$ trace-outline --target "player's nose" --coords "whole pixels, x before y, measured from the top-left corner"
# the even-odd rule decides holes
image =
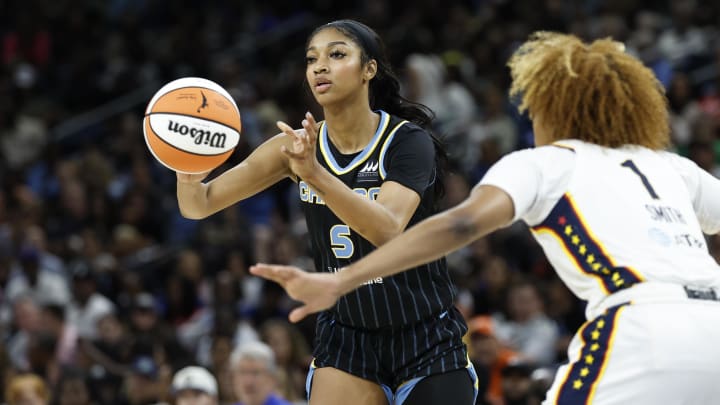
[[[327,65],[323,63],[318,63],[314,66],[313,71],[315,74],[326,73],[330,70],[329,69]]]

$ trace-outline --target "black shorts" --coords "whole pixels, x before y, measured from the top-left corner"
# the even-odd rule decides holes
[[[469,364],[466,347],[462,339],[467,330],[463,317],[454,306],[440,314],[417,323],[398,328],[387,328],[374,330],[360,329],[340,324],[334,320],[331,313],[327,312],[321,314],[318,318],[316,331],[313,368],[332,367],[376,383],[394,392],[404,383],[416,379],[455,370],[468,368]]]

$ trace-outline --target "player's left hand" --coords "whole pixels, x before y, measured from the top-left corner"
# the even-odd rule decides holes
[[[305,304],[291,311],[288,318],[292,322],[298,322],[310,314],[327,309],[334,305],[339,297],[340,285],[339,280],[336,274],[326,273],[310,273],[296,267],[290,266],[263,264],[259,263],[250,267],[250,273],[278,283],[284,288],[290,297]]]
[[[314,118],[310,112],[306,112],[305,118],[302,122],[303,129],[296,131],[282,121],[278,121],[277,126],[284,133],[293,139],[292,150],[284,146],[281,147],[281,152],[287,156],[289,160],[291,170],[301,179],[309,179],[316,171],[319,164],[316,157],[316,147],[318,126]]]

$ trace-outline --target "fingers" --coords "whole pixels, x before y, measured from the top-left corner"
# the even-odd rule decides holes
[[[304,153],[298,153],[291,151],[286,147],[283,144],[280,149],[283,154],[292,159],[304,159],[305,157]]]
[[[285,282],[292,277],[293,273],[293,268],[287,266],[275,265],[271,265],[259,263],[255,265],[250,267],[250,273],[257,276],[273,281],[284,286]]]
[[[297,308],[293,309],[290,313],[288,317],[290,321],[290,322],[295,323],[299,322],[307,316],[314,312],[310,310],[307,305],[304,305]]]
[[[277,121],[276,124],[277,126],[282,132],[296,140],[301,140],[302,136],[291,127],[289,125],[282,121]]]
[[[310,112],[306,112],[305,116],[305,120],[303,120],[303,125],[309,138],[310,138],[310,142],[314,143],[316,141],[318,133],[318,126],[313,116]]]

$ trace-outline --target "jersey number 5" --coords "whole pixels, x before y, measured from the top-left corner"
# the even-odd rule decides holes
[[[628,159],[621,163],[621,166],[628,168],[634,172],[640,179],[642,183],[650,195],[654,199],[659,199],[659,197],[645,175],[641,172],[632,160]]]
[[[349,226],[342,224],[334,225],[330,230],[331,248],[336,258],[345,259],[350,258],[354,252],[354,245],[350,237],[350,230]]]

